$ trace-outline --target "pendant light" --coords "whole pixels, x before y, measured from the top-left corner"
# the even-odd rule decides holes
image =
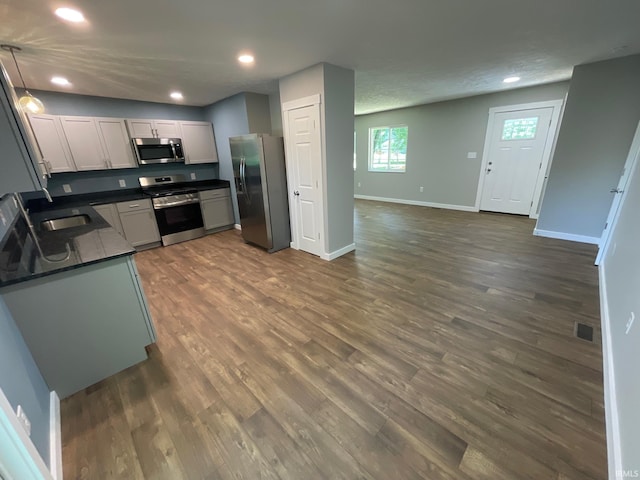
[[[26,85],[15,56],[15,51],[21,52],[23,50],[19,47],[10,45],[0,45],[2,49],[11,53],[13,59],[25,93],[19,100],[18,102],[20,106],[26,113],[37,114],[43,113],[45,109],[43,104],[39,99],[35,97],[27,90]]]

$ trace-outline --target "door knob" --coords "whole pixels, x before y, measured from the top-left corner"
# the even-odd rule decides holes
[[[295,196],[299,196],[300,195],[299,191],[295,191],[293,192]]]
[[[610,193],[614,193],[618,194],[619,193],[623,193],[623,190],[621,190],[617,188],[610,190]]]
[[[490,173],[492,171],[489,167],[487,170],[487,173]]]

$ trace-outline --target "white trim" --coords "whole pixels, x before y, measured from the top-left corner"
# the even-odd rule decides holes
[[[234,224],[234,228],[237,230],[240,230],[241,232],[242,228],[240,224]]]
[[[601,238],[596,237],[587,236],[547,230],[543,230],[535,228],[533,234],[537,236],[558,239],[590,244],[599,244]]]
[[[0,471],[5,471],[8,479],[13,478],[23,480],[54,480],[46,465],[18,419],[3,391],[0,388],[0,444],[4,444],[9,446],[8,450],[0,449]],[[7,455],[11,461],[11,465],[6,463]]]
[[[486,175],[482,174],[486,171],[489,158],[489,154],[494,131],[495,115],[499,113],[547,108],[552,108],[551,120],[543,153],[542,164],[539,169],[531,205],[529,211],[529,218],[537,218],[538,208],[550,163],[552,162],[551,154],[554,148],[560,122],[559,122],[564,100],[560,99],[550,101],[536,102],[532,103],[497,107],[490,108],[479,176],[475,205],[476,211],[479,211],[481,202]]]
[[[309,106],[321,104],[321,94],[317,94],[297,99],[282,103],[281,106],[282,112],[292,110]]]
[[[617,472],[623,471],[620,429],[616,389],[614,364],[611,331],[606,283],[605,266],[600,264],[599,269],[600,301],[601,307],[601,323],[603,358],[604,396],[605,403],[606,433],[608,452],[608,458],[609,478],[612,479],[618,478]]]
[[[599,266],[604,259],[609,248],[611,236],[618,222],[618,219],[628,194],[628,186],[635,174],[638,162],[638,157],[640,157],[640,122],[635,133],[629,153],[625,162],[623,173],[616,187],[622,190],[621,196],[616,206],[617,198],[613,199],[607,219],[606,227],[603,230],[599,246],[599,250],[594,264]]]
[[[454,210],[472,212],[479,212],[475,207],[471,206],[447,204],[401,199],[381,197],[375,196],[359,195],[355,194],[354,198],[358,199],[391,203],[421,206],[435,208]]]
[[[50,391],[50,469],[54,480],[63,480],[62,456],[61,416],[60,411],[60,399],[55,391]]]
[[[323,253],[320,257],[324,260],[330,261],[346,254],[355,250],[357,244],[353,243],[333,252],[327,253]]]

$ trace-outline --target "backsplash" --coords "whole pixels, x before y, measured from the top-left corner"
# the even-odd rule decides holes
[[[191,180],[190,174],[195,174],[197,180],[203,180],[218,179],[218,164],[206,164],[204,165],[146,165],[138,168],[102,171],[76,172],[54,174],[48,181],[48,190],[53,197],[117,190],[127,188],[139,188],[138,178],[144,176],[176,175],[180,174],[185,175],[187,180]],[[26,198],[35,198],[44,196],[39,192],[22,195]],[[64,185],[69,185],[71,189],[70,194],[64,191]],[[119,180],[125,180],[126,187],[120,187]]]

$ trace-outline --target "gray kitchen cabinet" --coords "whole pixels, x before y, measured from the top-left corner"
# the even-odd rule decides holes
[[[218,163],[218,158],[212,124],[208,122],[180,121],[180,127],[182,134],[183,145],[185,157],[185,164]]]
[[[130,138],[181,138],[179,122],[172,120],[138,119],[127,119],[126,122],[128,132]]]
[[[116,204],[106,204],[102,205],[95,205],[93,208],[115,229],[120,235],[125,236],[123,228],[121,223],[119,213]]]
[[[0,292],[49,388],[64,398],[145,359],[147,354],[144,347],[156,341],[156,335],[132,255],[77,268],[3,288]]]
[[[209,230],[220,229],[234,225],[235,222],[230,194],[230,189],[225,188],[223,189],[209,190],[200,192],[200,202],[205,230]]]
[[[135,247],[142,247],[159,243],[161,239],[150,199],[143,199],[135,201],[117,203],[116,205],[125,238]]]
[[[32,127],[43,157],[43,161],[47,163],[48,168],[51,173],[73,172],[77,170],[75,163],[73,161],[59,117],[53,115],[41,114],[37,115],[31,114],[29,118]]]

